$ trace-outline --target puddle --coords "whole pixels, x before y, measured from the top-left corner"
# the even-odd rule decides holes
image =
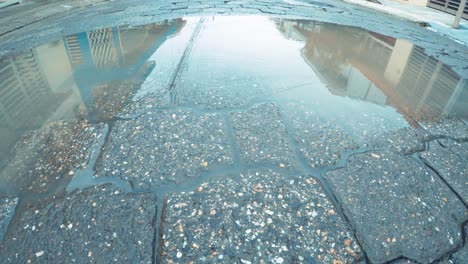
[[[114,27],[76,34],[25,52],[20,56],[0,60],[0,170],[15,162],[14,147],[23,137],[52,122],[85,120],[92,124],[102,122],[112,125],[117,116],[131,118],[139,115],[150,109],[181,108],[204,112],[227,114],[232,111],[246,111],[252,106],[262,103],[276,103],[281,109],[286,123],[301,120],[303,113],[313,113],[315,117],[342,131],[358,145],[363,145],[372,137],[380,137],[386,133],[410,127],[419,127],[418,122],[454,116],[464,118],[468,116],[468,84],[448,67],[434,58],[425,54],[423,49],[407,41],[356,28],[305,20],[291,20],[250,16],[238,17],[181,18],[137,27]],[[61,158],[49,153],[48,161]],[[34,173],[17,177],[40,177]],[[8,187],[15,188],[15,184],[10,182]]]

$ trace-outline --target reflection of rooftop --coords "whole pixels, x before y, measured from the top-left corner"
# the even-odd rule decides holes
[[[363,100],[378,104],[389,104],[396,108],[411,123],[415,125],[416,120],[438,117],[442,115],[467,115],[468,111],[467,106],[462,103],[463,93],[466,97],[467,85],[452,70],[435,59],[426,55],[423,50],[408,42],[371,32],[343,28],[336,25],[311,21],[285,21],[281,20],[277,22],[284,35],[293,35],[295,39],[302,39],[306,42],[303,52],[303,57],[313,68],[327,85],[328,89],[334,94]]]

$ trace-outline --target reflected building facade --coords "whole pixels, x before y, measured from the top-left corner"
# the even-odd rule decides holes
[[[37,57],[37,54],[33,49],[24,54],[13,59],[8,59],[0,61],[0,121],[3,127],[7,126],[16,129],[26,128],[34,125],[31,121],[31,117],[39,107],[44,106],[45,101],[51,96],[52,92],[40,67]]]
[[[317,74],[327,86],[331,93],[381,105],[390,105],[398,110],[410,124],[416,125],[416,121],[436,119],[443,116],[468,116],[468,104],[462,98],[468,98],[468,82],[462,79],[447,66],[434,58],[425,54],[424,50],[405,40],[397,39],[356,28],[349,28],[332,24],[310,21],[277,20],[276,24],[278,29],[289,38],[304,41],[305,45],[302,51],[303,58]]]
[[[167,39],[181,30],[186,22],[181,19],[175,19],[133,28],[123,27],[106,28],[77,34],[65,37],[62,41],[57,41],[29,50],[14,58],[0,59],[0,134],[2,138],[0,145],[0,161],[5,160],[11,147],[24,132],[38,128],[45,122],[49,120],[76,119],[82,118],[93,119],[92,113],[98,110],[96,105],[103,96],[107,96],[113,92],[127,94],[113,94],[113,96],[122,97],[131,95],[134,91],[130,89],[113,89],[121,84],[127,85],[129,81],[141,82],[149,71],[155,67],[155,62],[148,61],[151,56]]]

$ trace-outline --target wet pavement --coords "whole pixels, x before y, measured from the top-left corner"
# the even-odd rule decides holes
[[[321,262],[329,263],[346,262],[358,262],[363,259],[362,253],[349,228],[338,214],[319,182],[311,176],[289,176],[281,172],[265,169],[257,169],[203,183],[191,192],[174,193],[168,196],[162,241],[161,263],[215,262],[268,263],[295,263],[304,262],[308,263]]]
[[[0,134],[4,139],[0,145],[0,255],[9,263],[91,262],[180,263],[408,263],[462,263],[466,256],[468,123],[468,82],[457,70],[429,55],[417,43],[354,27],[303,19],[257,16],[180,16],[139,26],[114,26],[70,35],[49,43],[0,59]],[[282,6],[271,6],[270,11],[279,12]],[[248,8],[263,10],[259,5]]]
[[[0,201],[0,238],[3,239],[3,237],[6,232],[12,217],[13,217],[19,199],[16,197],[2,197]]]
[[[26,208],[14,226],[9,232],[7,243],[3,243],[1,248],[2,262],[7,263],[55,263],[59,262],[74,263],[97,263],[110,262],[126,263],[130,262],[151,263],[154,252],[153,242],[154,226],[156,215],[156,196],[152,194],[127,194],[110,185],[103,185],[70,194],[64,197]]]
[[[74,175],[77,169],[85,169],[88,160],[99,142],[99,138],[104,137],[104,129],[102,124],[95,125],[84,122],[55,122],[49,123],[40,129],[23,136],[15,146],[11,152],[11,159],[8,164],[4,167],[0,175],[2,185],[1,189],[10,192],[31,194],[32,193],[44,193],[52,191],[56,185],[66,184]]]
[[[420,262],[431,262],[439,258],[446,252],[455,249],[463,239],[460,230],[460,225],[467,219],[468,211],[463,203],[438,176],[419,162],[411,157],[403,156],[390,152],[383,151],[360,154],[351,157],[344,168],[327,172],[325,178],[330,184],[347,217],[355,228],[370,261],[374,263],[381,263],[402,255]],[[461,174],[456,176],[461,180],[465,177]]]
[[[177,183],[183,181],[188,177],[196,177],[207,171],[232,164],[232,156],[230,146],[226,143],[227,139],[225,125],[221,116],[216,114],[201,114],[193,111],[175,110],[164,111],[158,110],[154,113],[149,112],[133,120],[116,122],[112,129],[109,138],[96,167],[98,176],[118,176],[132,183],[134,189],[146,189],[166,184],[170,182]]]

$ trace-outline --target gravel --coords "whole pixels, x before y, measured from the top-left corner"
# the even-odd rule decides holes
[[[446,140],[445,143],[448,147],[444,147],[437,142],[430,143],[429,150],[421,154],[421,158],[430,166],[435,169],[440,176],[456,191],[466,204],[468,204],[468,163],[465,154],[464,160],[457,149],[468,149],[468,143],[460,143],[453,141]]]
[[[239,149],[241,161],[250,164],[268,163],[283,168],[290,168],[295,166],[293,152],[288,142],[287,133],[286,129],[281,117],[278,106],[272,103],[268,104],[261,104],[250,108],[246,111],[233,112],[229,115]]]
[[[390,151],[384,151],[354,155],[349,159],[346,167],[326,173],[325,177],[343,208],[344,213],[355,228],[370,261],[377,263],[382,263],[403,256],[422,263],[431,262],[440,257],[446,252],[454,249],[462,243],[460,224],[468,219],[468,211],[464,205],[440,178],[420,163],[410,157],[401,156]]]
[[[123,179],[131,182],[136,189],[148,189],[170,183],[178,183],[191,177],[197,177],[211,169],[215,169],[232,164],[232,154],[227,139],[224,119],[218,114],[206,114],[191,110],[182,110],[163,110],[151,111],[133,120],[123,121],[118,121],[112,129],[109,140],[97,165],[96,176],[118,176]]]
[[[105,126],[101,124],[91,124],[85,121],[59,121],[46,124],[41,128],[26,135],[20,140],[16,144],[11,155],[11,159],[8,164],[0,174],[0,182],[4,182],[15,191],[21,193],[44,193],[55,190],[69,181],[73,176],[76,169],[83,168],[98,144],[101,137],[105,136],[103,134]]]
[[[156,197],[151,194],[126,194],[111,185],[105,185],[90,188],[44,204],[25,208],[12,226],[11,230],[0,244],[0,254],[2,258],[2,263],[73,263],[106,263],[110,262],[125,263],[151,263],[153,254],[153,240],[155,231],[154,222],[156,215]]]
[[[312,176],[304,175],[288,177],[281,172],[269,169],[257,169],[224,178],[219,178],[203,183],[190,192],[169,194],[166,201],[162,233],[161,263],[188,263],[203,262],[230,263],[234,262],[249,263],[313,263],[317,262],[330,263],[355,263],[363,258],[362,252],[347,225],[338,213],[319,182]]]

